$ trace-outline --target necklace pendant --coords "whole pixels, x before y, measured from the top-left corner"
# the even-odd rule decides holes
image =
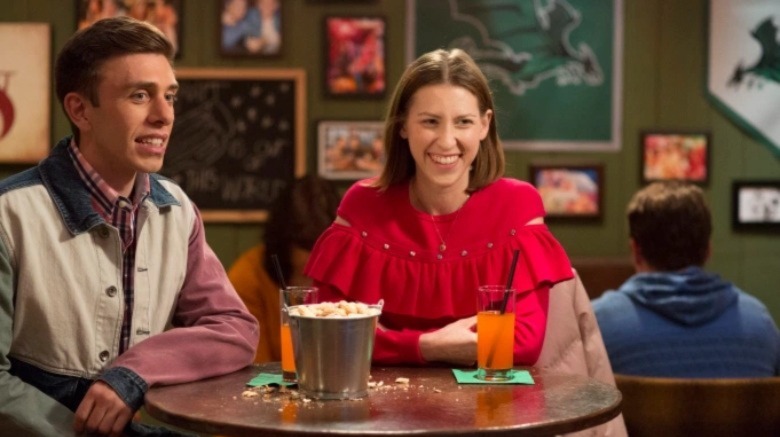
[[[442,243],[441,243],[439,247],[439,251],[443,252],[445,251],[447,247],[446,248],[446,244]]]

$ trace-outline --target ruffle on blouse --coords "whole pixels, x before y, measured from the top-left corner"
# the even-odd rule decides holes
[[[573,277],[569,260],[564,250],[544,224],[524,226],[504,241],[493,244],[484,244],[479,248],[471,248],[466,256],[451,254],[441,261],[428,254],[391,250],[355,228],[333,224],[319,239],[307,266],[306,274],[318,281],[332,285],[342,291],[348,299],[372,304],[383,298],[385,311],[397,314],[425,314],[425,318],[461,318],[475,314],[475,296],[477,285],[506,284],[514,250],[519,249],[520,253],[514,277],[513,284],[518,293],[527,292],[543,286],[550,286]]]

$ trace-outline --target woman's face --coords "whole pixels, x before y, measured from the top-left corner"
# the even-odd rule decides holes
[[[468,187],[469,169],[477,154],[481,140],[485,139],[488,134],[492,110],[480,115],[477,97],[465,88],[448,84],[423,86],[412,96],[406,118],[401,130],[401,137],[408,140],[410,151],[416,165],[416,177],[418,182],[424,186],[443,188],[453,187],[464,190]]]

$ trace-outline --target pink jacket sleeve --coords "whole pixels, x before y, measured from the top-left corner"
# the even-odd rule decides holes
[[[187,272],[173,316],[173,328],[148,338],[129,349],[112,363],[111,367],[125,367],[137,373],[149,386],[182,383],[224,374],[240,369],[252,363],[259,338],[258,322],[248,311],[229,281],[222,265],[206,241],[202,220],[196,208],[197,217],[189,240]],[[166,307],[159,311],[169,311]]]

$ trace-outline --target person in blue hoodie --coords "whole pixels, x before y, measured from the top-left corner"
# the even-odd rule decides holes
[[[714,378],[737,377],[764,377],[780,375],[780,333],[766,307],[757,299],[715,274],[703,269],[711,250],[710,239],[712,231],[711,215],[700,187],[679,182],[658,182],[649,185],[634,195],[627,208],[631,251],[636,273],[615,291],[608,291],[592,302],[593,307],[614,372],[622,374],[663,377],[689,377]]]

